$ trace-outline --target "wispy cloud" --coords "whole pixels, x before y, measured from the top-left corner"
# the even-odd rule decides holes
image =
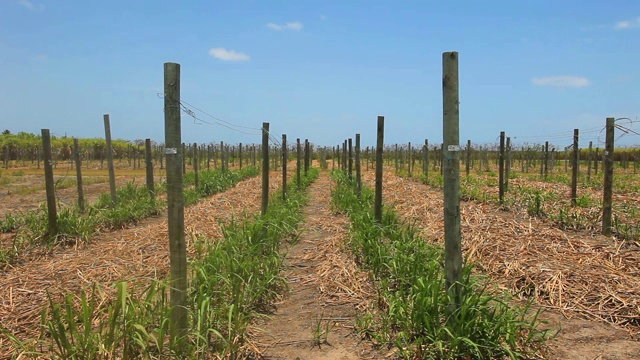
[[[44,10],[44,5],[41,3],[35,3],[29,0],[18,0],[18,4],[19,4],[28,9],[34,11],[40,11]]]
[[[293,22],[289,22],[283,25],[269,22],[266,26],[270,29],[277,31],[291,30],[296,31],[301,31],[304,25],[300,22],[297,21]]]
[[[215,58],[225,61],[249,61],[250,57],[244,53],[238,52],[234,50],[228,50],[224,48],[213,48],[209,50],[209,55]]]
[[[615,24],[614,28],[617,30],[623,30],[636,28],[640,28],[640,17],[636,17],[635,19],[619,21]]]
[[[590,80],[584,77],[572,76],[550,76],[548,77],[533,78],[532,83],[539,86],[567,87],[578,88],[586,87],[591,84]]]

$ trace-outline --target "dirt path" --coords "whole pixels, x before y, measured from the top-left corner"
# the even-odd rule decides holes
[[[359,306],[363,306],[372,297],[371,290],[366,287],[366,277],[357,271],[357,267],[341,249],[348,231],[349,223],[345,215],[332,213],[330,203],[330,195],[332,184],[327,174],[323,173],[320,177],[308,190],[310,196],[309,205],[304,209],[305,221],[301,226],[302,232],[298,243],[289,249],[286,259],[287,267],[283,273],[289,284],[289,290],[268,321],[256,324],[253,331],[256,335],[254,342],[262,354],[256,357],[263,359],[303,359],[307,360],[326,359],[346,360],[355,359],[379,359],[385,356],[374,352],[368,342],[361,342],[353,329],[355,322],[355,314]]]

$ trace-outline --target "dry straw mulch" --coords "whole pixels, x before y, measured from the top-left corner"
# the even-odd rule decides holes
[[[522,297],[534,298],[541,306],[557,310],[568,318],[578,315],[623,327],[636,335],[640,333],[640,248],[610,239],[585,232],[562,231],[552,224],[528,216],[525,209],[512,209],[504,212],[495,206],[471,202],[461,202],[461,215],[463,254],[467,260],[477,264],[481,272],[489,276],[498,286]],[[384,202],[393,206],[405,220],[415,223],[427,241],[443,244],[443,198],[441,190],[430,188],[413,180],[400,178],[387,171],[384,178]],[[373,184],[373,173],[367,173],[364,179]]]
[[[125,229],[101,234],[93,238],[89,244],[73,248],[55,248],[49,256],[16,265],[0,275],[0,324],[21,339],[38,337],[41,311],[47,302],[47,291],[57,300],[64,294],[75,293],[98,282],[104,288],[111,288],[116,281],[130,281],[143,286],[152,279],[163,279],[168,274],[169,258],[167,221],[166,214],[151,218]],[[244,213],[255,214],[259,212],[261,201],[261,177],[255,177],[243,181],[227,191],[213,196],[185,209],[185,224],[188,256],[194,256],[193,240],[200,235],[215,240],[222,236],[220,224]],[[7,339],[0,334],[0,358],[9,358],[13,350]],[[281,186],[281,174],[273,172],[270,177],[270,189],[275,190]]]

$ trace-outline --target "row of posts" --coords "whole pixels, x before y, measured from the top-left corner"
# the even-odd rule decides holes
[[[611,235],[612,213],[613,178],[614,150],[614,142],[615,118],[607,118],[605,129],[606,133],[603,163],[604,178],[603,189],[603,207],[602,211],[603,217],[602,230],[602,234],[607,236]],[[506,144],[505,141],[505,131],[500,132],[499,163],[499,178],[498,182],[499,192],[499,202],[503,205],[505,193],[508,191],[510,160],[509,152],[510,138],[506,136]],[[577,199],[578,178],[580,166],[579,129],[574,129],[573,140],[571,147],[571,167],[572,171],[571,176],[570,197],[571,205],[576,207]],[[541,164],[541,175],[546,179],[548,173],[549,147],[548,142],[545,142],[544,153],[544,160]],[[587,177],[590,178],[591,168],[591,158],[589,155],[587,165]],[[589,146],[589,154],[591,154],[592,144],[590,141]],[[596,173],[597,171],[597,161],[596,163]]]

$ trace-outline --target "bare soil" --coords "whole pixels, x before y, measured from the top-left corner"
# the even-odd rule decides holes
[[[370,343],[361,341],[354,330],[355,318],[358,308],[366,302],[366,282],[353,277],[357,272],[353,263],[342,249],[349,225],[346,215],[332,213],[330,203],[331,181],[324,172],[319,179],[308,189],[310,198],[309,205],[304,209],[305,220],[301,227],[302,231],[299,241],[288,250],[286,257],[286,269],[282,272],[289,284],[289,290],[282,301],[276,304],[277,309],[268,320],[256,323],[252,331],[255,335],[253,341],[259,352],[254,357],[261,359],[283,360],[306,359],[312,360],[329,359],[353,360],[358,359],[376,359],[383,358],[387,355],[375,350]]]

